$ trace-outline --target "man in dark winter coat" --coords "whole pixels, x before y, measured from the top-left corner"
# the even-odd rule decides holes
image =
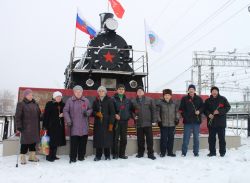
[[[226,115],[230,109],[231,107],[226,98],[225,97],[220,95],[219,92],[219,88],[215,86],[214,85],[211,89],[211,95],[205,102],[205,108],[204,112],[207,117],[209,133],[209,137],[208,142],[209,140],[209,149],[210,153],[208,155],[209,157],[216,156],[216,134],[218,134],[219,142],[219,152],[221,157],[225,156],[226,150],[225,132],[226,124]]]
[[[123,84],[119,84],[117,88],[117,92],[113,97],[116,115],[115,113],[116,122],[115,120],[114,130],[113,137],[114,135],[113,146],[113,157],[114,159],[118,159],[118,157],[122,159],[126,159],[128,158],[125,154],[127,142],[127,136],[128,120],[131,118],[132,114],[132,105],[131,101],[127,98],[126,99],[125,91],[125,87]],[[120,138],[120,143],[119,141]]]
[[[73,88],[74,96],[70,97],[67,101],[65,106],[63,110],[63,114],[68,127],[70,128],[70,162],[76,162],[77,155],[79,161],[83,161],[86,151],[86,147],[88,138],[89,118],[89,117],[92,113],[92,109],[90,105],[89,100],[83,96],[83,88],[78,85]]]
[[[51,162],[52,162],[59,159],[56,155],[58,146],[62,146],[66,145],[65,132],[65,127],[63,115],[63,109],[65,105],[63,101],[62,100],[62,93],[58,91],[57,91],[53,93],[53,100],[46,103],[43,120],[43,126],[44,130],[47,130],[47,133],[50,138],[49,145],[50,148],[48,157],[47,155],[45,159]]]
[[[160,128],[161,135],[160,144],[160,157],[165,157],[166,151],[167,149],[167,156],[175,157],[176,156],[173,152],[174,139],[175,131],[175,126],[178,125],[179,121],[178,109],[177,105],[173,102],[172,97],[172,90],[168,89],[164,89],[163,92],[163,98],[157,105],[157,119],[158,125]]]
[[[192,130],[193,134],[193,151],[195,157],[199,156],[199,134],[200,126],[202,119],[201,120],[201,115],[203,112],[203,102],[202,98],[197,95],[196,96],[195,90],[196,90],[195,86],[191,84],[188,88],[188,95],[184,96],[181,100],[179,110],[183,118],[184,128],[183,140],[182,149],[182,156],[185,157],[187,152],[191,133]]]
[[[98,96],[94,102],[93,105],[93,116],[95,117],[94,122],[93,141],[93,145],[95,149],[96,147],[96,156],[93,161],[100,161],[104,150],[105,160],[110,160],[110,149],[112,148],[113,142],[113,126],[115,119],[115,110],[113,100],[109,97],[107,95],[107,91],[105,87],[104,86],[100,86],[97,91],[98,92]]]
[[[137,90],[137,95],[136,99],[132,101],[133,105],[133,113],[136,124],[137,130],[137,135],[138,151],[137,158],[140,158],[144,156],[145,146],[145,137],[146,135],[146,139],[148,154],[148,158],[155,160],[156,158],[154,155],[153,144],[153,140],[152,123],[156,123],[156,108],[154,100],[148,97],[144,97],[144,91],[143,87],[138,87]]]
[[[36,144],[40,142],[40,116],[41,112],[39,107],[35,100],[33,98],[33,93],[31,89],[26,89],[23,93],[24,97],[22,101],[17,104],[16,112],[15,117],[15,123],[17,132],[21,133],[21,148],[20,152],[21,156],[21,164],[26,164],[26,158],[25,156],[29,149],[29,161],[34,161],[36,162],[40,160],[35,156],[36,152]]]

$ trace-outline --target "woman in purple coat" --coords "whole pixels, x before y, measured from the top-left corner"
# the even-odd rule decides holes
[[[92,110],[90,106],[89,100],[83,96],[83,88],[78,85],[73,88],[74,96],[70,97],[67,101],[63,111],[64,117],[66,123],[70,129],[70,162],[76,162],[76,160],[77,156],[79,161],[83,161],[86,152],[86,148],[88,137],[89,116],[92,114]]]

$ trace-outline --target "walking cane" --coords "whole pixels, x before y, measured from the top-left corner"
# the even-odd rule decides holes
[[[69,162],[71,165],[71,126],[67,126],[69,127],[69,144],[70,148],[69,146],[70,150],[69,156],[70,158]]]
[[[19,143],[16,155],[17,155],[16,162],[16,168],[18,168],[18,162],[20,154],[21,140],[21,133],[20,131],[19,142]]]

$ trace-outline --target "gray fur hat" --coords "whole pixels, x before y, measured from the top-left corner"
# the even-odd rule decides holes
[[[96,90],[98,91],[102,90],[106,93],[107,93],[107,89],[103,86],[101,86]]]
[[[77,85],[73,87],[74,92],[76,90],[84,91],[83,90],[83,88],[79,85]]]

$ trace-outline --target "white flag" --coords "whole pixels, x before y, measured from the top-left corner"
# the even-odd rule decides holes
[[[145,30],[146,36],[145,34],[146,38],[147,44],[149,44],[152,50],[156,51],[157,52],[161,52],[163,49],[164,45],[164,41],[160,38],[159,37],[145,22]]]

